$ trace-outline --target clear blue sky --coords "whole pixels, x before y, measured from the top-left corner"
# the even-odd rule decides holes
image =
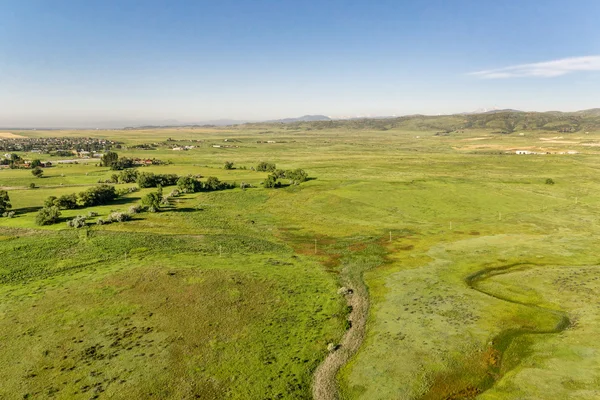
[[[427,1],[279,0],[212,1],[96,0],[0,0],[0,126],[79,126],[109,121],[154,121],[172,119],[187,122],[224,118],[256,120],[314,114],[335,116],[425,114],[461,112],[491,106],[529,110],[574,110],[600,106],[600,0],[431,0]]]

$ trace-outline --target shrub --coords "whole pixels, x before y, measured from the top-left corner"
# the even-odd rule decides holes
[[[247,190],[245,189],[250,188],[253,186],[250,184],[245,182],[241,182],[240,187],[243,190]]]
[[[129,214],[122,212],[113,212],[108,216],[108,220],[111,222],[122,222],[127,221],[131,219],[131,217]]]
[[[45,172],[39,167],[34,167],[31,172],[35,177],[40,178],[43,176],[43,172]]]
[[[133,205],[129,208],[128,212],[129,214],[134,215],[140,213],[144,211],[144,207],[140,205]]]
[[[15,211],[6,211],[1,215],[4,217],[9,218],[13,218],[15,215]]]
[[[87,217],[91,218],[94,217],[98,216],[98,213],[93,211],[89,211],[87,215]]]
[[[224,164],[224,169],[229,170],[235,169],[234,168],[234,163],[229,161],[226,161]]]
[[[74,228],[79,228],[84,227],[87,225],[86,222],[86,217],[82,216],[78,216],[73,219],[68,221],[67,222],[67,226]]]
[[[116,193],[118,197],[128,194],[133,193],[139,191],[139,188],[134,186],[132,186],[132,187],[116,189]]]
[[[41,167],[42,164],[40,160],[39,159],[36,159],[32,160],[32,161],[30,165],[31,168]]]
[[[59,208],[55,206],[45,207],[41,209],[38,213],[36,217],[36,225],[50,225],[58,222],[61,214]]]
[[[29,184],[29,188],[31,189],[35,189],[36,188],[36,184],[33,182]]]
[[[552,185],[556,184],[555,183],[553,179],[551,178],[547,178],[545,182],[545,184]]]
[[[180,195],[180,194],[179,190],[175,189],[167,196],[172,197],[179,197]]]

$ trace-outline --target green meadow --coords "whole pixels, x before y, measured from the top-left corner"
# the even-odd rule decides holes
[[[91,398],[230,399],[595,399],[600,398],[600,313],[598,309],[600,274],[598,267],[600,196],[600,132],[559,134],[545,131],[493,135],[492,130],[469,129],[440,136],[434,130],[326,128],[320,129],[276,125],[209,128],[71,131],[12,131],[26,137],[85,136],[123,141],[119,156],[160,159],[170,164],[137,167],[139,171],[167,174],[212,176],[237,185],[236,189],[182,194],[158,212],[136,213],[130,221],[98,226],[95,222],[113,212],[124,212],[156,189],[148,188],[124,195],[109,204],[63,211],[58,224],[37,226],[35,220],[47,197],[80,192],[110,178],[114,172],[92,159],[66,165],[46,155],[19,153],[25,159],[39,158],[55,163],[37,179],[26,169],[0,169],[0,188],[8,191],[15,218],[0,217],[0,399],[87,399]],[[303,168],[311,179],[300,184],[271,189],[261,187],[268,174],[250,169],[265,160],[283,169]],[[136,144],[162,143],[170,137],[196,148],[177,152],[161,144],[154,150],[132,149]],[[85,228],[68,228],[65,221],[94,212]],[[521,149],[550,154],[515,155]],[[234,161],[234,170],[223,169],[225,161]],[[340,287],[351,288],[351,294],[340,294]],[[254,186],[241,190],[241,181]]]

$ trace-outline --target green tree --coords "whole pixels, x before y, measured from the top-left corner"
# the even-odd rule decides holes
[[[220,190],[222,187],[222,183],[218,178],[214,177],[208,177],[205,183],[204,184],[204,189],[209,191]]]
[[[110,167],[117,162],[119,157],[117,153],[115,152],[110,151],[106,153],[101,157],[100,165],[106,167]]]
[[[30,163],[31,168],[41,167],[42,164],[40,160],[38,159],[34,159],[33,161],[32,159],[31,165]]]
[[[147,194],[142,198],[142,205],[146,206],[150,212],[156,212],[160,210],[161,200],[162,202],[162,197],[160,193],[156,192],[152,192]]]
[[[45,207],[41,209],[38,213],[36,217],[36,225],[50,225],[58,222],[61,214],[59,208],[55,206]]]
[[[226,161],[224,164],[224,169],[229,170],[235,169],[234,168],[234,163],[229,161]]]
[[[122,171],[118,174],[118,179],[117,179],[119,183],[131,183],[136,182],[138,174],[138,171],[134,169],[126,169]]]
[[[77,204],[84,207],[94,206],[107,204],[112,201],[117,197],[117,194],[114,186],[103,184],[105,185],[100,185],[79,193],[77,195]]]
[[[202,186],[201,182],[191,176],[185,176],[179,178],[177,182],[177,186],[180,191],[186,193],[193,193],[201,190]]]
[[[140,188],[144,188],[155,187],[156,185],[157,180],[154,173],[148,172],[142,172],[137,175],[136,181],[138,185]]]
[[[4,212],[12,207],[8,193],[8,191],[4,190],[0,190],[0,213],[4,213]]]
[[[277,188],[281,187],[281,184],[278,179],[276,175],[272,174],[271,173],[263,183],[264,187],[267,188]]]
[[[257,171],[266,172],[272,172],[276,170],[276,165],[273,163],[265,162],[261,162],[257,165],[256,169]]]
[[[77,195],[75,194],[67,194],[69,195],[64,195],[59,197],[54,200],[53,205],[54,205],[61,209],[76,209],[77,207]]]
[[[36,167],[32,169],[31,172],[35,177],[40,178],[43,176],[44,171],[39,167]]]

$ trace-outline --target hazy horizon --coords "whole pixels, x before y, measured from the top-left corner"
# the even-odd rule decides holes
[[[600,40],[595,16],[600,13],[600,3],[584,0],[574,3],[552,0],[539,4],[516,2],[431,1],[424,4],[388,1],[366,2],[355,1],[295,2],[277,1],[235,2],[180,1],[173,4],[156,1],[56,2],[32,1],[5,1],[0,6],[3,17],[0,33],[6,39],[0,43],[0,127],[95,127],[157,123],[164,120],[191,123],[224,119],[260,121],[317,114],[334,117],[455,114],[492,106],[530,111],[574,111],[598,107],[597,94],[600,89]]]

